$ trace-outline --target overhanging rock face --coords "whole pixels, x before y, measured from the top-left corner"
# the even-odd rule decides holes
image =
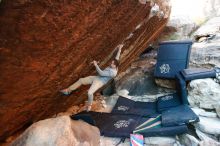
[[[130,64],[160,33],[166,24],[169,15],[170,7],[162,0],[157,2],[155,6],[153,2],[142,0],[93,0],[89,1],[73,0],[65,0],[61,1],[47,0],[36,1],[24,0],[15,0],[11,1],[3,0],[0,4],[0,104],[0,141],[20,129],[25,125],[53,115],[66,109],[71,105],[78,104],[87,98],[86,93],[87,88],[80,88],[80,91],[67,97],[60,95],[58,91],[74,82],[80,77],[96,74],[95,68],[88,64],[93,60],[97,60],[101,61],[101,68],[106,67],[114,55],[117,45],[123,44],[120,66],[120,72],[124,71]]]

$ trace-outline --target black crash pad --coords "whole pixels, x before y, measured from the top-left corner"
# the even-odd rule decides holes
[[[148,119],[150,118],[147,118],[135,115],[125,114],[117,114],[109,113],[91,112],[81,112],[81,113],[74,115],[71,116],[72,119],[77,120],[81,119],[85,121],[86,122],[84,117],[88,117],[92,118],[88,121],[94,121],[94,126],[96,126],[99,128],[101,135],[112,137],[129,137],[132,132],[133,134],[133,130],[141,123],[142,123]]]

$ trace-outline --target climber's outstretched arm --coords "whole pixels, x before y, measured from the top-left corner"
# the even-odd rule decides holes
[[[99,68],[99,66],[98,66],[96,61],[93,61],[94,67],[95,65],[96,70],[100,76],[113,77],[117,76],[116,75],[114,71],[113,73],[111,70],[104,70],[104,71]]]

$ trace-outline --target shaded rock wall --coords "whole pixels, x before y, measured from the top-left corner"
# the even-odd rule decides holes
[[[79,0],[39,0],[35,1],[27,0],[15,0],[11,1],[3,0],[0,4],[0,103],[0,141],[20,129],[24,126],[57,113],[63,111],[72,105],[80,103],[87,98],[86,93],[86,87],[80,88],[80,91],[68,97],[60,95],[58,91],[74,82],[80,77],[95,74],[95,68],[89,64],[93,59],[101,61],[101,68],[106,67],[110,60],[114,55],[116,46],[122,42],[124,45],[121,58],[120,72],[124,71],[129,65],[160,33],[166,24],[170,9],[165,2],[157,0],[161,12],[163,11],[166,17],[159,18],[157,14],[149,16],[153,3],[149,1],[145,4],[141,4],[139,1],[131,0],[87,0],[83,1]],[[132,37],[127,37],[132,33]]]

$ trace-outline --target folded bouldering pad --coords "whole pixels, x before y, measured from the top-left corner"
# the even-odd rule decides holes
[[[112,137],[121,137],[121,138],[125,137],[129,137],[132,132],[133,134],[133,131],[137,125],[139,125],[145,121],[149,119],[150,118],[147,118],[135,115],[126,114],[122,115],[124,114],[105,113],[93,112],[81,112],[81,113],[74,115],[71,116],[72,119],[77,120],[81,119],[80,117],[82,117],[82,120],[83,120],[85,116],[90,117],[94,122],[95,126],[96,126],[99,128],[101,135]]]
[[[112,113],[125,114],[133,114],[148,117],[155,117],[159,115],[159,113],[157,111],[157,103],[155,102],[144,102],[134,101],[130,99],[123,97],[119,97],[112,111]]]
[[[192,41],[169,41],[165,42],[161,42],[159,45],[158,53],[157,57],[157,61],[155,69],[154,76],[160,78],[167,78],[174,79],[176,74],[177,73],[182,70],[187,68],[188,66],[189,61],[189,57],[191,49]]]
[[[157,104],[157,111],[161,113],[161,112],[169,109],[173,107],[175,107],[181,105],[181,103],[182,103],[180,98],[177,93],[172,93],[174,94],[170,94],[163,96],[158,97]]]
[[[188,124],[193,122],[197,122],[199,121],[199,117],[194,113],[188,105],[182,105],[172,108],[170,108],[170,109],[163,112],[162,113],[162,125],[164,126],[168,126],[183,125]]]
[[[193,68],[189,69],[185,69],[181,71],[181,75],[182,75],[184,80],[187,81],[195,80],[196,79],[210,78],[214,78],[216,77],[216,73],[215,70],[213,70],[202,68]]]

